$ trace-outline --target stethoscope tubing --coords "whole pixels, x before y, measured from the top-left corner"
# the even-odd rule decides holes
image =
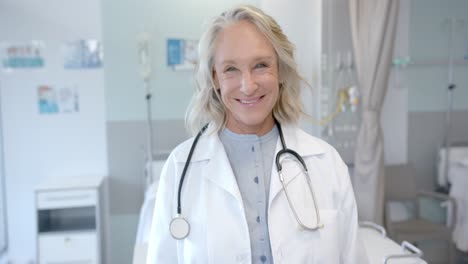
[[[181,194],[182,188],[187,170],[189,166],[194,150],[197,144],[199,139],[206,129],[207,129],[208,125],[207,123],[199,132],[196,136],[190,150],[185,164],[183,170],[179,184],[178,192],[178,196],[177,215],[181,215]]]
[[[275,118],[275,123],[278,129],[279,136],[282,146],[282,148],[276,155],[275,161],[280,180],[288,202],[292,210],[297,222],[302,229],[312,231],[316,230],[324,226],[320,222],[320,217],[315,195],[312,186],[306,164],[302,157],[295,151],[287,148],[284,138],[281,126]],[[288,193],[282,172],[281,156],[288,154],[294,156],[294,158],[300,162],[303,168],[309,190],[313,200],[316,216],[317,224],[313,227],[306,226],[300,219]],[[190,225],[186,219],[182,217],[181,202],[181,194],[184,181],[192,156],[199,139],[209,125],[207,123],[199,132],[194,139],[181,175],[178,188],[177,209],[177,216],[171,221],[170,228],[178,226],[184,226],[185,230],[180,234],[174,235],[172,229],[171,232],[172,236],[176,239],[184,239],[190,231]]]

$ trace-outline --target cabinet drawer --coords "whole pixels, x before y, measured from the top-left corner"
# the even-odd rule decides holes
[[[96,232],[85,232],[81,233],[72,233],[50,234],[39,235],[38,242],[39,264],[66,264],[70,263],[95,264],[99,264],[97,236]]]
[[[60,208],[73,207],[92,206],[97,204],[97,195],[96,190],[68,190],[64,191],[41,191],[37,192],[37,205],[38,209],[51,209]]]

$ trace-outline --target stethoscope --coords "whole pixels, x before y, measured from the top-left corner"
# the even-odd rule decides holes
[[[278,121],[275,120],[278,130],[282,148],[276,155],[275,161],[279,177],[289,205],[300,228],[309,231],[314,231],[324,227],[324,225],[320,223],[320,217],[318,208],[307,167],[301,156],[293,150],[287,148],[285,142],[281,126]],[[292,156],[302,165],[306,179],[313,201],[316,214],[316,225],[310,226],[305,225],[300,219],[295,208],[292,203],[286,187],[282,171],[281,156],[288,155],[288,154]],[[196,145],[200,137],[209,125],[207,123],[199,132],[196,136],[192,145],[182,172],[178,187],[177,214],[171,221],[169,226],[170,232],[173,238],[179,240],[185,239],[190,234],[190,223],[182,216],[181,207],[181,192],[184,179]]]

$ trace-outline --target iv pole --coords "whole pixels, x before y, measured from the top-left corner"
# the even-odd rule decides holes
[[[448,48],[449,48],[448,73],[448,85],[447,90],[448,94],[447,102],[448,106],[446,112],[446,128],[444,138],[445,156],[444,171],[444,178],[448,181],[449,172],[450,168],[449,164],[450,158],[450,153],[451,139],[450,135],[451,129],[451,116],[453,109],[453,94],[455,90],[456,86],[453,82],[453,66],[454,62],[453,53],[453,40],[455,32],[456,20],[455,18],[450,18],[448,21],[450,28]]]
[[[153,178],[153,138],[152,115],[152,107],[151,102],[152,96],[150,84],[151,68],[149,55],[150,34],[146,32],[139,37],[138,43],[138,49],[140,66],[141,66],[140,74],[142,78],[145,91],[145,96],[147,112],[147,145],[146,149],[147,161],[146,159],[147,164],[145,172],[145,183],[146,189],[150,186],[154,179]]]

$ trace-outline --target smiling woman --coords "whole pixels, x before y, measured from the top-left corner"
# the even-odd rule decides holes
[[[326,143],[305,133],[296,124],[303,111],[300,96],[301,78],[297,72],[293,46],[274,19],[255,7],[242,5],[229,10],[214,19],[200,41],[196,89],[187,113],[187,124],[197,136],[178,146],[171,154],[162,170],[155,206],[152,228],[149,238],[147,263],[364,263],[368,263],[357,240],[357,210],[347,168],[334,148]]]
[[[297,65],[294,59],[294,46],[288,39],[274,19],[256,8],[250,6],[242,8],[228,10],[223,15],[215,17],[201,38],[199,46],[199,55],[200,61],[197,67],[195,91],[186,114],[186,125],[194,135],[209,121],[214,125],[209,127],[216,131],[225,127],[228,122],[228,115],[222,98],[223,94],[223,87],[231,87],[235,76],[239,85],[250,85],[244,81],[256,82],[260,81],[265,82],[265,77],[274,75],[278,99],[274,98],[273,115],[278,121],[295,123],[304,112],[302,102],[300,98],[300,83],[302,79],[297,70]],[[248,102],[255,98],[257,94],[252,95],[248,94],[240,98]],[[223,80],[231,80],[224,84]],[[241,71],[235,74],[231,71]],[[270,119],[270,125],[274,124]],[[265,88],[261,88],[257,93]]]
[[[270,131],[274,125],[272,113],[273,108],[278,99],[279,93],[279,86],[277,60],[275,52],[272,45],[264,35],[252,24],[246,21],[241,21],[227,27],[218,35],[215,54],[214,73],[214,79],[216,90],[220,93],[222,101],[226,109],[226,127],[237,134],[250,134],[263,135]]]

